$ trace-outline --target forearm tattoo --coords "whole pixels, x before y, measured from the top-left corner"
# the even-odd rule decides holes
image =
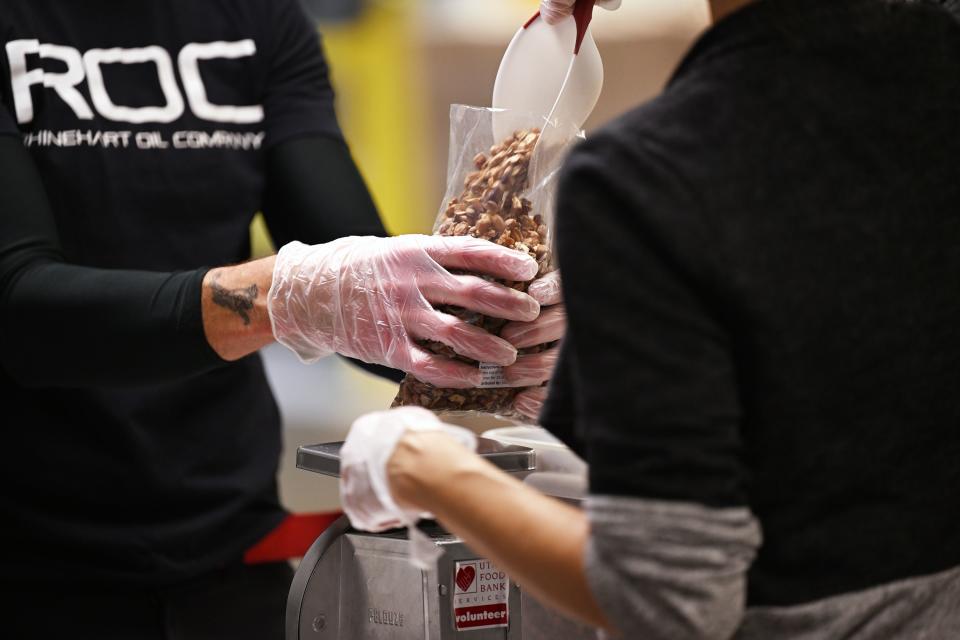
[[[217,305],[232,311],[241,317],[245,325],[250,325],[251,321],[248,312],[253,309],[255,301],[258,295],[258,287],[255,283],[245,288],[231,289],[225,288],[218,283],[218,275],[214,275],[211,280],[212,301]]]

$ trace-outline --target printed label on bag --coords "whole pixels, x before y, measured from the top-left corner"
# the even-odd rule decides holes
[[[479,367],[482,376],[480,386],[480,388],[501,388],[509,386],[506,382],[503,372],[503,367],[498,365],[487,363],[480,363]]]
[[[510,581],[506,574],[489,561],[480,559],[455,563],[453,608],[456,631],[467,631],[505,627],[509,627],[509,603]]]

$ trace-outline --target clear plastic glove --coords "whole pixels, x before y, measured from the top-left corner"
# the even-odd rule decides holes
[[[440,431],[451,436],[470,451],[475,451],[477,447],[476,435],[466,429],[445,424],[431,412],[419,407],[404,407],[391,410],[371,413],[361,417],[354,422],[341,450],[341,473],[340,494],[344,511],[355,528],[375,532],[401,527],[409,527],[412,544],[412,560],[417,566],[428,567],[439,554],[435,546],[414,526],[420,518],[431,518],[430,514],[407,510],[398,506],[392,495],[387,474],[387,464],[394,452],[399,441],[407,431]]]
[[[480,385],[482,375],[477,367],[438,356],[419,347],[415,341],[425,339],[443,342],[468,359],[510,366],[516,359],[516,348],[507,341],[434,308],[434,304],[457,305],[482,314],[518,321],[532,321],[539,313],[539,304],[530,296],[480,277],[451,274],[448,269],[464,270],[512,281],[527,281],[535,276],[538,264],[530,257],[485,240],[468,237],[411,235],[392,238],[350,237],[314,247],[293,241],[278,252],[268,299],[268,307],[275,338],[308,364],[333,353],[403,370],[426,382],[445,388],[468,388]]]
[[[563,18],[572,14],[576,0],[541,0],[540,12],[542,16],[548,24],[555,24]],[[621,5],[621,0],[597,0],[596,5],[609,10],[617,10]]]
[[[542,311],[538,319],[528,322],[510,322],[501,332],[501,336],[519,349],[558,341],[562,339],[566,331],[566,314],[563,306],[560,273],[555,271],[532,283],[527,292],[540,303]],[[536,387],[519,393],[514,402],[514,409],[528,418],[537,419],[546,397],[546,389],[539,386],[550,379],[559,355],[559,347],[554,347],[543,352],[519,356],[515,364],[504,369],[504,378],[513,387]]]
[[[541,313],[536,319],[528,322],[513,322],[506,324],[500,335],[518,349],[526,348],[559,340],[564,336],[566,329],[566,315],[562,300],[561,281],[559,271],[554,271],[534,282],[528,287],[528,294],[538,302],[541,308]]]
[[[542,385],[551,379],[559,356],[560,349],[556,346],[539,353],[519,356],[516,364],[504,369],[503,374],[509,386],[518,387],[532,387],[519,392],[513,402],[513,408],[522,415],[534,421],[538,419],[547,395],[547,389]]]
[[[538,420],[548,395],[548,388],[541,386],[520,392],[514,400],[514,408],[516,412],[534,421]]]

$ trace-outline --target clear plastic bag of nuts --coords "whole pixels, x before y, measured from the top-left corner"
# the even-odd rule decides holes
[[[453,105],[450,114],[451,121],[447,189],[434,229],[436,235],[467,235],[485,239],[526,253],[536,259],[539,265],[538,279],[554,269],[552,228],[556,178],[565,154],[583,135],[578,128],[547,122],[545,118],[530,115],[530,126],[516,131],[505,140],[493,140],[492,109]],[[513,399],[524,389],[505,386],[501,368],[465,359],[440,342],[424,341],[421,346],[434,352],[478,366],[484,373],[482,387],[474,389],[444,389],[435,387],[408,375],[401,384],[393,406],[420,406],[439,412],[481,412],[516,418],[522,417],[512,411]],[[507,321],[466,311],[459,307],[446,306],[439,309],[498,335]],[[530,283],[503,282],[524,292]],[[524,349],[521,353],[538,352],[550,344]]]

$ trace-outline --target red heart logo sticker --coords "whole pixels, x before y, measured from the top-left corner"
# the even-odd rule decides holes
[[[461,591],[465,591],[473,584],[476,574],[475,568],[470,564],[459,569],[456,576],[456,583]]]

